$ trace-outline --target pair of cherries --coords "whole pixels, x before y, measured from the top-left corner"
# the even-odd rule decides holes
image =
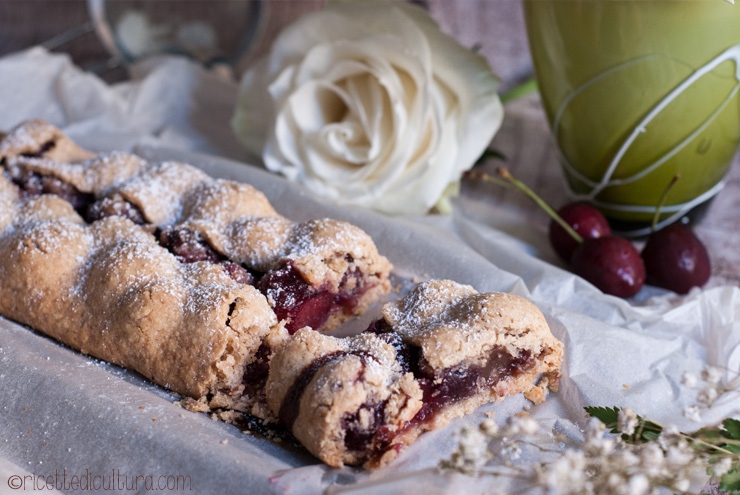
[[[554,250],[570,267],[573,272],[589,281],[606,293],[626,298],[634,296],[645,283],[670,290],[685,295],[691,288],[704,286],[711,273],[709,256],[704,245],[689,227],[679,223],[675,223],[658,230],[654,230],[649,236],[641,253],[627,238],[614,235],[607,220],[599,210],[585,202],[568,203],[557,211],[557,216],[579,235],[574,237],[554,216],[549,229],[549,240]]]

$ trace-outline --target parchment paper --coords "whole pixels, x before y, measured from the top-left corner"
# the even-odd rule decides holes
[[[386,218],[361,210],[326,204],[299,187],[242,162],[222,158],[243,156],[228,127],[235,86],[182,59],[160,59],[147,65],[133,82],[111,87],[72,66],[66,58],[36,49],[0,60],[0,90],[4,111],[0,113],[0,128],[8,128],[25,118],[42,117],[63,128],[70,136],[93,150],[131,149],[152,160],[178,159],[201,167],[213,175],[248,182],[263,190],[281,213],[296,220],[327,216],[348,220],[367,230],[396,267],[394,273],[400,282],[443,277],[474,285],[479,291],[507,290],[530,298],[543,310],[554,334],[565,343],[566,354],[560,391],[529,411],[540,420],[566,429],[584,424],[583,406],[630,406],[640,414],[690,431],[701,426],[682,417],[683,407],[694,402],[694,392],[679,385],[681,374],[710,364],[740,370],[740,288],[721,285],[680,299],[660,292],[644,294],[640,301],[626,301],[599,293],[593,286],[537,256],[534,240],[515,236],[480,222],[475,203],[461,198],[452,217]],[[53,480],[64,493],[85,493],[117,483],[124,493],[148,493],[153,484],[172,492],[219,493],[409,493],[479,493],[499,481],[455,476],[443,477],[428,470],[451,452],[460,425],[479,422],[492,410],[498,423],[528,405],[521,396],[482,408],[474,414],[421,437],[389,467],[370,474],[356,469],[331,470],[299,448],[246,435],[233,427],[178,407],[174,396],[130,372],[84,356],[26,328],[0,318],[0,493],[19,493],[8,484],[23,480],[28,493]],[[704,420],[710,423],[738,411],[737,395],[717,404]],[[376,306],[366,318],[378,316]]]

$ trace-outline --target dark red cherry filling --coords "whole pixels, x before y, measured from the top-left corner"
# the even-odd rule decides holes
[[[137,206],[122,198],[114,197],[104,197],[96,200],[93,194],[80,191],[70,183],[54,176],[26,170],[22,170],[12,174],[6,170],[6,175],[12,182],[18,186],[21,197],[34,197],[46,194],[55,195],[69,202],[72,206],[88,223],[92,223],[103,218],[111,216],[121,216],[141,225],[146,223],[142,213]],[[23,156],[40,156],[47,150],[42,147],[38,154],[28,154]]]
[[[69,183],[53,176],[49,175],[45,175],[30,171],[22,171],[21,173],[10,177],[12,182],[19,186],[21,197],[34,197],[46,194],[52,194],[60,197],[69,202],[76,211],[82,215],[94,198],[92,194],[82,192]]]
[[[85,218],[89,224],[107,217],[117,216],[129,219],[134,223],[140,225],[147,223],[140,209],[132,203],[120,197],[104,197],[92,203],[87,208]]]
[[[256,279],[255,275],[242,265],[233,262],[214,250],[200,235],[197,231],[184,228],[168,228],[166,229],[158,229],[155,234],[160,244],[167,249],[182,263],[190,263],[204,261],[221,265],[229,276],[237,282],[249,285],[254,285]]]
[[[382,401],[374,404],[364,404],[356,413],[344,415],[342,419],[342,426],[345,431],[344,444],[347,449],[351,451],[360,452],[365,451],[377,436],[379,429],[383,428],[386,402]],[[360,420],[361,417],[369,418],[369,424],[365,425]]]
[[[271,348],[266,343],[262,343],[255,354],[255,358],[251,363],[247,365],[243,377],[243,384],[246,392],[253,394],[263,390],[265,384],[269,373],[269,361],[271,354]]]
[[[492,387],[498,382],[511,377],[517,377],[535,365],[529,350],[521,350],[517,356],[511,356],[504,347],[497,346],[492,349],[485,364],[470,366],[457,366],[445,369],[433,376],[429,374],[417,378],[423,390],[423,406],[411,422],[416,425],[430,421],[439,411],[449,404],[471,397],[480,390]]]
[[[283,266],[267,273],[262,277],[257,285],[258,289],[270,299],[274,305],[273,309],[280,320],[287,320],[286,328],[291,334],[301,328],[308,326],[314,329],[321,328],[335,311],[344,311],[347,315],[353,312],[363,294],[370,288],[370,284],[364,284],[359,281],[363,278],[357,269],[346,272],[337,293],[333,293],[327,286],[314,287],[307,282],[295,267],[292,261],[287,261]]]
[[[423,390],[422,406],[413,419],[400,430],[392,431],[386,426],[380,424],[371,435],[369,431],[362,435],[352,434],[344,445],[351,450],[360,451],[372,448],[371,458],[378,457],[390,448],[394,438],[405,430],[428,424],[445,407],[473,396],[480,390],[489,388],[510,377],[516,377],[534,367],[535,360],[529,350],[521,350],[517,356],[511,356],[503,346],[496,346],[490,352],[485,362],[477,365],[455,366],[435,372],[424,359],[420,348],[402,340],[400,335],[394,333],[391,326],[382,319],[372,323],[366,331],[374,333],[394,347],[403,372],[412,372]]]

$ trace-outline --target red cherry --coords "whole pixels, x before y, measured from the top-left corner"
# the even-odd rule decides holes
[[[625,298],[633,296],[640,290],[644,283],[646,275],[644,263],[639,253],[631,242],[621,237],[609,235],[609,236],[585,239],[575,250],[571,259],[571,267],[573,272],[589,281],[605,293]]]
[[[596,238],[611,235],[611,231],[608,221],[598,209],[586,202],[576,202],[566,204],[557,211],[558,215],[584,239]],[[554,218],[550,223],[549,230],[549,238],[551,245],[562,260],[569,262],[579,242],[562,227]]]
[[[692,287],[702,287],[708,280],[711,273],[711,267],[709,258],[706,248],[690,228],[681,224],[674,223],[651,234],[642,252],[642,256],[647,274],[647,283],[664,288],[680,294],[687,294]]]

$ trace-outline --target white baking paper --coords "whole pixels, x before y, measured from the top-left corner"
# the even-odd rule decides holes
[[[140,67],[133,81],[110,86],[74,67],[66,57],[35,49],[0,59],[0,128],[6,129],[27,118],[44,117],[92,150],[131,149],[151,160],[181,160],[201,167],[211,174],[248,182],[263,190],[281,213],[296,220],[327,216],[348,220],[367,230],[395,266],[394,273],[400,283],[432,278],[449,278],[474,285],[479,291],[510,291],[530,298],[543,310],[554,334],[565,344],[566,354],[560,391],[529,411],[540,420],[563,427],[584,425],[584,406],[629,406],[643,416],[690,431],[701,426],[684,418],[681,410],[695,400],[694,393],[679,384],[683,371],[698,372],[707,364],[740,371],[740,288],[721,285],[680,298],[659,291],[645,292],[633,302],[607,296],[558,266],[545,248],[545,232],[535,225],[524,229],[518,212],[481,203],[480,191],[466,190],[451,217],[386,218],[367,211],[326,204],[299,187],[235,159],[244,155],[228,127],[236,85],[186,61],[173,58],[158,59]],[[0,318],[0,493],[23,493],[9,484],[23,481],[26,493],[54,487],[65,493],[83,493],[115,485],[126,493],[148,493],[154,485],[169,492],[269,494],[365,493],[483,493],[500,480],[439,475],[432,468],[454,448],[456,431],[464,424],[478,423],[491,411],[499,423],[528,405],[520,395],[487,407],[440,430],[423,435],[390,466],[377,472],[328,468],[300,448],[247,435],[233,427],[178,407],[175,396],[130,372],[80,354],[26,328]],[[719,402],[704,418],[708,423],[738,412],[740,399],[735,395]],[[379,316],[375,306],[366,319]]]

